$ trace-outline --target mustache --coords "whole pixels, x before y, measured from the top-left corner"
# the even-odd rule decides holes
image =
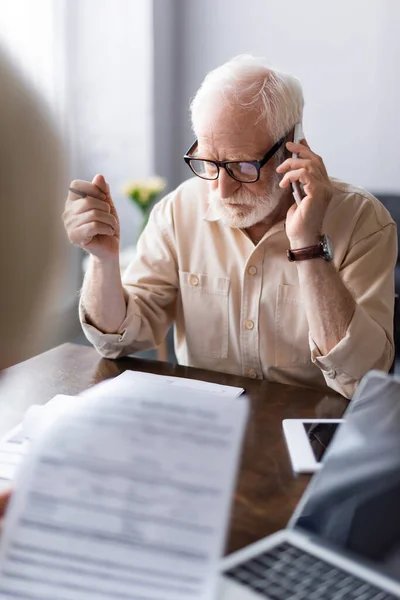
[[[229,207],[229,204],[236,204],[251,208],[261,204],[263,205],[270,204],[276,196],[276,193],[281,191],[279,187],[279,183],[281,178],[278,174],[274,174],[265,181],[265,189],[256,195],[246,188],[241,188],[237,190],[229,197],[221,198],[220,194],[218,189],[212,190],[209,191],[209,197],[211,201],[219,203],[220,206],[225,206]]]
[[[226,198],[221,198],[218,190],[212,190],[210,194],[211,199],[220,201],[219,202],[223,205],[235,204],[247,206],[253,206],[262,199],[252,195],[248,192],[244,192],[241,190]]]

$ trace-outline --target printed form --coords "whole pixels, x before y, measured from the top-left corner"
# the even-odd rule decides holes
[[[206,600],[214,598],[219,560],[223,552],[242,439],[248,412],[248,398],[227,396],[176,386],[166,387],[162,395],[159,386],[143,380],[134,385],[119,386],[118,396],[88,394],[81,404],[72,401],[70,409],[37,436],[17,475],[15,492],[2,533],[0,551],[0,598],[35,600],[180,600],[193,599]]]

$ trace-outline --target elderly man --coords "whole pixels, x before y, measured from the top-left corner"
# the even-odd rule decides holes
[[[304,139],[300,144],[291,143],[294,125],[302,120],[303,98],[298,80],[272,69],[250,56],[236,58],[207,75],[191,106],[193,129],[197,138],[184,158],[196,176],[185,182],[156,206],[137,247],[137,256],[121,280],[119,265],[119,223],[106,180],[99,174],[91,182],[73,181],[63,217],[69,238],[92,255],[83,287],[80,311],[84,333],[104,357],[115,358],[161,343],[171,323],[175,322],[175,348],[179,363],[290,384],[332,388],[350,398],[362,376],[371,368],[388,370],[393,359],[393,271],[397,255],[395,226],[387,211],[372,195],[363,190],[329,178],[322,159],[312,151]],[[290,184],[300,182],[305,196],[299,205],[295,205]]]

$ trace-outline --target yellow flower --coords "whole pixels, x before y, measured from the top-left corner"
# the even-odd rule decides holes
[[[147,178],[137,179],[128,182],[123,188],[123,192],[132,199],[139,205],[146,206],[154,200],[154,198],[164,190],[166,186],[166,179],[156,176]]]

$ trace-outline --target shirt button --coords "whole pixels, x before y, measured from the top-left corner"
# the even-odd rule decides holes
[[[248,376],[252,379],[256,379],[257,378],[257,374],[255,370],[254,369],[250,369],[248,372]]]
[[[245,328],[245,329],[249,330],[253,330],[255,325],[253,321],[251,320],[246,320],[244,324]]]
[[[330,369],[332,370],[329,370],[326,374],[328,378],[333,379],[335,378],[337,374],[335,370],[334,369]]]
[[[248,273],[251,275],[255,275],[257,272],[257,268],[254,266],[250,266],[248,270]]]
[[[195,275],[191,275],[190,278],[190,284],[193,286],[197,286],[199,283],[199,278]]]

